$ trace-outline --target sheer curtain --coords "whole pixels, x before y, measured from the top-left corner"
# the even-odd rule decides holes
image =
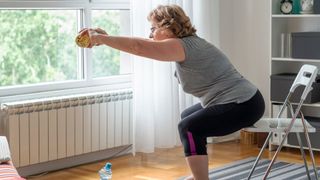
[[[136,56],[133,57],[134,65],[134,102],[133,106],[134,118],[134,152],[153,152],[155,147],[166,148],[173,147],[180,144],[177,126],[180,120],[180,112],[198,101],[190,95],[184,93],[179,86],[177,81],[174,76],[175,67],[174,63],[162,62],[152,60]],[[214,28],[213,24],[216,18],[212,16],[213,9],[219,9],[214,6],[219,0],[203,0],[199,1],[187,0],[132,0],[131,2],[133,29],[133,36],[140,37],[148,37],[150,32],[150,24],[146,18],[149,12],[159,4],[178,4],[184,9],[195,25],[198,30],[198,35],[205,38],[210,41],[214,41],[218,42],[217,36],[213,30],[219,28]]]

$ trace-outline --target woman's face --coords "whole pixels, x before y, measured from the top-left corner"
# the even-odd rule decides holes
[[[156,24],[158,23],[152,22],[151,25],[151,29],[150,27],[151,32],[150,33],[149,38],[152,38],[154,40],[162,40],[170,38],[174,38],[176,37],[172,32],[171,30],[165,27],[160,27]]]

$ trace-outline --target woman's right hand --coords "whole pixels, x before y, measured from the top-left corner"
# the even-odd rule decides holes
[[[88,28],[88,32],[90,37],[90,46],[89,44],[88,48],[92,48],[94,46],[98,46],[102,45],[102,43],[101,40],[100,42],[101,38],[100,39],[101,35],[108,35],[108,33],[104,30],[100,28],[93,28],[95,29],[90,28],[89,30]]]
[[[103,34],[108,35],[108,33],[104,30],[100,28],[94,28],[96,29],[91,29],[93,30],[100,34]]]

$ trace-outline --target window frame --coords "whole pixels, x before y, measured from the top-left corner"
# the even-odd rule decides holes
[[[53,82],[47,82],[34,84],[9,86],[5,87],[0,87],[0,102],[4,99],[8,99],[8,96],[16,100],[15,96],[21,99],[24,95],[42,93],[50,96],[50,94],[57,94],[65,95],[65,93],[73,89],[85,89],[89,88],[96,89],[99,85],[102,89],[127,88],[131,88],[132,84],[132,74],[120,75],[97,78],[92,78],[92,50],[88,49],[78,48],[79,53],[83,54],[79,58],[79,65],[82,70],[80,75],[81,79],[77,80],[72,80]],[[79,30],[83,27],[91,27],[91,10],[130,10],[130,0],[31,0],[0,0],[0,9],[71,9],[80,10],[79,17]],[[133,32],[131,28],[129,32]]]

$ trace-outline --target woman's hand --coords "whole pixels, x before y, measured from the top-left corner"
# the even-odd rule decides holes
[[[90,43],[88,47],[88,48],[92,48],[94,46],[99,46],[103,44],[101,41],[101,35],[108,35],[107,32],[100,28],[93,28],[95,29],[89,28],[91,29],[87,29],[89,34],[90,39]]]
[[[100,34],[103,34],[108,35],[106,31],[100,28],[97,28],[93,29],[93,30]]]

